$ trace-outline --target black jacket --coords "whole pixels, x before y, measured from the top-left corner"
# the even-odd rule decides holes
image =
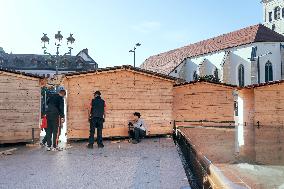
[[[103,99],[102,100],[100,96],[98,96],[94,99],[92,99],[91,115],[92,117],[103,118],[104,118],[103,115],[104,115],[105,107],[105,101]]]
[[[62,118],[64,118],[64,101],[63,96],[62,98],[59,94],[55,94],[51,96],[47,101],[48,108],[47,111],[47,115],[60,116]]]

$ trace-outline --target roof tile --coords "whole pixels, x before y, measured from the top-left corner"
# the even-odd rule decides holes
[[[141,68],[164,74],[169,74],[186,58],[193,57],[218,51],[230,48],[252,43],[257,42],[284,42],[284,36],[283,36],[261,24],[258,24],[225,34],[212,38],[205,40],[176,49],[156,55],[152,56],[145,60],[143,64],[140,66]]]

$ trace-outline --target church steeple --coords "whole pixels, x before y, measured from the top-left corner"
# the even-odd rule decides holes
[[[283,35],[284,35],[284,1],[282,0],[262,0],[261,2],[263,5],[263,24],[273,30]]]

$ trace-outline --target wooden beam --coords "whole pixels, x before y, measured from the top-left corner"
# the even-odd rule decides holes
[[[6,72],[4,71],[0,71],[0,74],[11,76],[15,77],[20,78],[31,80],[37,81],[38,80],[39,82],[40,78],[36,78],[31,76],[27,76],[20,74]]]

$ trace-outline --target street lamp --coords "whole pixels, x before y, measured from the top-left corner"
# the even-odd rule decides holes
[[[134,54],[134,68],[135,66],[135,55],[136,47],[142,46],[141,45],[140,43],[136,43],[133,49],[134,50],[129,50],[129,52]]]
[[[43,37],[41,37],[41,42],[42,40],[43,45],[42,49],[44,50],[44,54],[47,54],[56,60],[56,75],[58,75],[58,63],[59,53],[59,49],[62,43],[63,38],[63,34],[62,36],[61,31],[58,31],[57,35],[56,33],[55,36],[55,45],[57,49],[56,52],[56,56],[55,56],[48,52],[47,51],[46,43],[50,44],[49,43],[49,37],[48,39],[47,34],[43,33]],[[71,52],[73,48],[71,47],[74,42],[75,42],[75,38],[72,36],[74,35],[70,33],[70,36],[65,39],[67,39],[67,43],[69,50],[66,54],[65,52],[63,56],[68,55],[69,55],[71,56]]]

